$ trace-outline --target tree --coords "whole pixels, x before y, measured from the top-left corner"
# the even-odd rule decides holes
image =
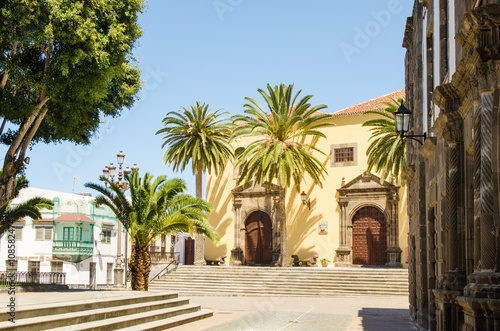
[[[156,134],[162,134],[164,141],[161,148],[167,147],[163,159],[165,163],[173,166],[174,171],[183,170],[191,162],[192,170],[196,177],[196,197],[202,199],[202,175],[205,170],[209,173],[213,170],[216,176],[224,168],[228,160],[233,160],[233,152],[229,142],[231,135],[231,121],[227,118],[220,118],[220,116],[228,113],[219,111],[211,112],[208,104],[197,102],[187,109],[183,107],[177,112],[169,112],[163,120],[163,128],[157,131]],[[196,239],[196,265],[205,264],[203,248],[203,238],[197,234]]]
[[[111,209],[128,233],[133,242],[129,266],[131,273],[131,281],[132,289],[147,291],[151,260],[148,248],[157,237],[181,231],[192,233],[193,229],[200,233],[204,234],[213,241],[217,242],[219,238],[216,232],[209,224],[206,219],[206,212],[212,211],[212,206],[204,201],[185,194],[186,188],[185,182],[180,179],[166,180],[166,176],[160,176],[155,179],[147,172],[142,180],[137,171],[133,171],[131,175],[125,175],[125,179],[129,182],[131,198],[127,198],[122,190],[108,179],[102,176],[100,178],[109,188],[98,184],[86,183],[85,186],[103,194],[95,199],[96,205],[106,205]]]
[[[30,217],[33,219],[38,219],[42,218],[40,211],[42,209],[52,210],[53,202],[49,199],[38,197],[32,198],[15,206],[12,206],[12,200],[16,198],[19,194],[20,190],[28,186],[28,182],[24,176],[19,176],[16,181],[16,188],[8,203],[1,207],[0,208],[0,237],[2,237],[5,232],[9,230],[10,226],[19,219],[26,217]]]
[[[244,137],[254,137],[255,139],[237,158],[236,167],[241,166],[241,175],[238,182],[247,184],[254,180],[257,184],[267,181],[269,187],[275,179],[283,190],[283,199],[286,193],[286,189],[291,186],[291,179],[298,192],[300,192],[300,183],[304,175],[308,174],[316,184],[320,185],[326,171],[325,166],[314,156],[313,152],[326,155],[315,147],[315,140],[326,137],[319,129],[334,125],[328,121],[332,116],[320,112],[326,105],[311,106],[310,101],[313,95],[307,95],[299,100],[300,90],[294,95],[292,85],[281,84],[272,88],[268,83],[267,92],[261,89],[257,90],[265,101],[267,106],[267,110],[255,100],[249,97],[245,98],[249,103],[245,104],[245,113],[250,116],[238,115],[233,117],[236,127],[233,133],[233,139]],[[281,266],[288,266],[287,239],[285,209],[283,205],[281,232],[282,244],[280,248]]]
[[[0,141],[7,146],[0,183],[0,207],[5,205],[15,190],[16,176],[24,165],[27,149],[37,143],[69,141],[78,144],[88,144],[91,137],[96,131],[102,115],[118,116],[122,108],[131,106],[140,87],[139,71],[133,64],[130,51],[141,32],[137,24],[137,16],[142,10],[142,0],[115,1],[109,0],[92,1],[78,0],[33,0],[29,1],[5,0],[0,3],[0,117],[4,120],[0,126]]]
[[[392,174],[398,183],[404,183],[402,176],[406,169],[406,145],[405,140],[400,138],[400,136],[395,129],[394,112],[398,109],[400,105],[405,103],[403,98],[397,99],[391,98],[393,102],[381,102],[385,107],[379,110],[368,111],[364,114],[375,114],[383,117],[364,121],[363,126],[373,127],[369,130],[373,133],[370,138],[371,142],[366,152],[368,159],[368,165],[367,172],[374,170],[379,173],[382,181],[386,180]]]

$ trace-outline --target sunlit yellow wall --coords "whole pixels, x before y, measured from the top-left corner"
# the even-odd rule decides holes
[[[331,167],[329,156],[317,155],[328,170],[322,183],[323,187],[313,184],[311,179],[307,177],[302,181],[300,190],[305,192],[311,201],[311,210],[301,202],[300,195],[293,187],[287,188],[286,201],[286,211],[289,255],[298,254],[300,258],[307,258],[315,254],[332,261],[337,260],[335,251],[339,246],[339,213],[337,189],[341,187],[342,177],[347,183],[362,174],[367,168],[366,150],[369,144],[370,133],[366,127],[362,127],[362,123],[370,119],[376,115],[360,115],[332,119],[336,126],[322,130],[328,139],[320,139],[315,145],[326,154],[330,155],[330,146],[334,144],[346,144],[357,143],[357,166]],[[223,174],[217,177],[208,174],[206,183],[207,195],[207,200],[213,204],[216,210],[209,215],[209,221],[217,230],[221,238],[220,243],[216,245],[209,241],[205,242],[205,259],[216,259],[223,255],[227,255],[229,260],[231,251],[234,247],[234,236],[233,211],[231,190],[236,187],[236,181],[233,177],[233,165],[229,163]],[[404,264],[404,251],[407,245],[406,238],[407,226],[405,189],[400,189],[400,210],[399,217],[400,247],[403,251],[401,260]],[[318,226],[318,221],[328,221],[328,234],[319,234]],[[233,145],[234,149],[247,146],[250,140],[238,141]]]

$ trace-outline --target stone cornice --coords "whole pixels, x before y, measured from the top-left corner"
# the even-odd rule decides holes
[[[436,147],[437,142],[437,138],[435,137],[428,137],[420,149],[419,152],[425,159],[427,159],[431,156],[434,151]]]
[[[500,26],[500,4],[486,4],[470,11],[465,14],[458,34],[456,36],[456,41],[469,50],[475,50],[481,41],[477,36],[481,31],[491,30]]]
[[[406,21],[406,23],[404,35],[403,40],[402,47],[409,49],[411,46],[413,37],[413,31],[414,21],[413,17],[408,17]]]

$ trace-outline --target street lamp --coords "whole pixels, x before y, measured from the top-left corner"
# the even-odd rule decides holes
[[[409,131],[409,124],[412,112],[407,109],[402,103],[396,112],[395,110],[394,114],[396,132],[400,134],[401,139],[406,138],[418,141],[422,146],[427,136],[425,131],[423,135],[409,135],[405,134]],[[418,138],[423,137],[423,142]]]
[[[301,196],[301,200],[303,205],[307,205],[310,211],[310,198],[309,200],[308,198],[306,202],[306,193],[304,191],[299,195]]]
[[[110,181],[123,191],[125,191],[129,188],[129,184],[127,181],[123,181],[124,174],[130,175],[132,171],[136,170],[138,171],[139,169],[135,163],[131,170],[128,166],[122,171],[122,166],[124,162],[125,154],[121,150],[117,155],[117,162],[119,166],[118,171],[117,181],[115,183],[114,178],[116,174],[116,166],[113,165],[113,163],[103,169],[103,175],[106,179],[110,179]],[[111,186],[106,183],[106,187],[108,188]]]
[[[114,178],[116,174],[116,167],[111,163],[103,169],[103,175],[106,179],[110,179],[111,183],[117,186],[123,192],[129,189],[129,182],[124,180],[124,174],[130,175],[133,171],[138,171],[139,167],[135,164],[133,166],[131,170],[127,167],[122,171],[122,166],[124,162],[125,154],[121,150],[117,155],[117,164],[119,165],[118,172],[117,180],[115,183]],[[118,225],[117,248],[116,266],[115,269],[115,286],[120,286],[119,279],[123,278],[122,258],[121,249],[121,223],[119,220]],[[127,283],[127,252],[128,234],[126,231],[125,236],[125,255],[124,286],[126,289]],[[112,187],[108,183],[104,183],[107,188]]]

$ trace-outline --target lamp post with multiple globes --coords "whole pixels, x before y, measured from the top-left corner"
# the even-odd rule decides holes
[[[116,167],[111,163],[103,169],[103,176],[108,179],[121,190],[124,191],[128,190],[129,186],[128,181],[124,181],[124,174],[130,174],[134,171],[138,171],[139,169],[135,163],[131,169],[127,167],[122,171],[122,166],[124,162],[125,155],[121,150],[117,155],[117,164],[119,165],[118,172],[117,181],[113,181],[116,174]],[[114,287],[121,287],[122,285],[126,288],[127,284],[127,254],[128,232],[125,233],[125,265],[123,269],[122,265],[121,242],[121,238],[122,226],[120,221],[118,221],[117,250],[116,265],[114,271]],[[125,278],[124,285],[122,282],[124,271],[125,269]],[[109,186],[106,182],[106,187],[110,188]]]

